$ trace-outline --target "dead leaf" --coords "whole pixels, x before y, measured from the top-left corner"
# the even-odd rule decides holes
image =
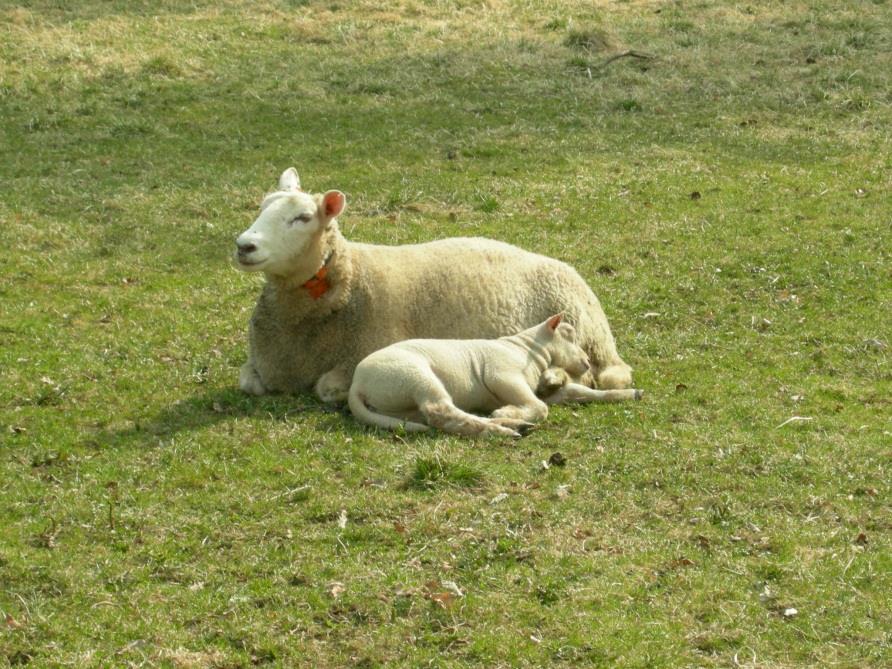
[[[789,303],[798,304],[800,301],[798,295],[791,293],[788,290],[784,289],[778,292],[776,296],[777,301],[784,303]]]
[[[400,534],[405,534],[407,530],[406,526],[398,521],[393,521],[393,527],[396,532]]]
[[[5,621],[7,627],[11,629],[16,629],[22,627],[22,623],[18,622],[11,614],[6,614]]]
[[[881,351],[888,347],[884,342],[880,340],[875,338],[871,338],[864,341],[864,345],[867,349],[877,351]]]
[[[344,584],[340,582],[333,582],[328,585],[328,591],[331,597],[335,599],[339,598],[341,594],[345,592],[346,588]]]
[[[503,492],[497,495],[489,501],[491,505],[497,504],[503,501],[508,498],[508,494]]]
[[[430,600],[445,609],[450,607],[453,603],[455,598],[451,592],[445,591],[431,593],[426,597]]]
[[[560,484],[557,488],[555,493],[558,499],[565,499],[569,497],[570,493],[569,487],[570,488],[569,484]]]
[[[445,580],[447,581],[442,581],[442,584],[445,589],[452,593],[457,597],[463,597],[464,593],[457,584],[453,581]]]
[[[806,422],[813,420],[813,417],[797,416],[793,416],[788,419],[779,425],[778,425],[776,429],[779,429],[791,423]]]
[[[855,539],[855,543],[859,545],[864,546],[868,544],[868,538],[864,532],[860,532]]]
[[[347,517],[347,513],[345,509],[342,509],[339,514],[337,521],[338,527],[341,529],[345,529],[347,522],[348,518]]]

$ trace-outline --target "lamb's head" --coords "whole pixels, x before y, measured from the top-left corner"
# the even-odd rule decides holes
[[[540,325],[537,337],[544,346],[551,356],[551,366],[563,368],[572,375],[580,376],[589,370],[591,365],[588,355],[577,343],[575,329],[571,324],[564,322],[562,314],[557,314],[548,319]]]
[[[237,248],[234,258],[238,267],[245,271],[263,271],[271,275],[288,276],[300,270],[313,243],[323,231],[332,225],[336,217],[343,211],[346,202],[344,194],[335,190],[327,192],[323,195],[313,195],[300,190],[299,176],[294,168],[289,168],[279,178],[279,190],[267,196],[261,205],[261,212],[250,228],[241,234],[236,241]],[[311,264],[319,259],[309,259]],[[312,267],[311,274],[319,267]]]

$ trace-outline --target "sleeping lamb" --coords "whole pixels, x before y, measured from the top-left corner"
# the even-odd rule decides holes
[[[641,392],[633,389],[594,390],[565,379],[559,390],[544,401],[535,394],[546,371],[562,370],[572,375],[583,375],[590,367],[588,356],[577,344],[575,330],[557,314],[540,324],[508,337],[475,340],[415,339],[398,342],[366,356],[356,367],[348,397],[349,406],[354,416],[363,423],[392,430],[401,429],[411,432],[425,431],[431,426],[449,432],[470,436],[484,434],[520,436],[518,432],[547,417],[547,404],[565,401],[618,401],[641,398]],[[473,416],[469,411],[492,413],[489,417]]]
[[[291,167],[280,176],[279,189],[262,200],[260,217],[236,240],[235,264],[244,271],[263,271],[267,279],[250,321],[248,361],[240,369],[239,387],[249,394],[314,390],[324,402],[346,401],[354,367],[367,355],[394,342],[415,338],[495,338],[521,331],[560,311],[576,328],[580,344],[592,360],[592,369],[576,380],[590,387],[618,389],[631,387],[631,368],[619,357],[611,331],[598,299],[577,272],[562,262],[486,238],[453,238],[416,245],[384,246],[350,242],[341,235],[336,220],[346,207],[345,195],[335,189],[318,196],[301,191],[297,172]]]

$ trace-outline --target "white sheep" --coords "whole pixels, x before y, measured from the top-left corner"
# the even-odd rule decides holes
[[[452,340],[448,339],[412,339],[392,344],[365,357],[356,367],[348,397],[350,410],[359,421],[373,426],[417,432],[433,427],[463,435],[496,434],[520,436],[518,432],[548,417],[547,403],[567,402],[572,397],[577,401],[614,401],[640,399],[641,392],[633,389],[611,390],[593,390],[564,379],[559,390],[544,401],[535,394],[546,371],[562,370],[573,376],[583,375],[590,367],[588,356],[576,342],[576,331],[557,314],[540,324],[514,335],[495,339]],[[474,415],[468,411],[491,413],[489,417]]]
[[[313,389],[324,402],[345,401],[355,365],[368,354],[397,341],[413,338],[497,338],[529,327],[560,311],[577,329],[580,344],[591,357],[593,368],[579,380],[587,386],[618,389],[631,387],[631,369],[619,356],[600,302],[576,271],[564,263],[497,241],[479,238],[451,238],[417,245],[381,246],[347,241],[340,232],[335,218],[343,212],[347,199],[336,189],[317,196],[301,191],[297,172],[291,167],[281,175],[278,189],[263,200],[259,217],[236,241],[235,264],[244,271],[264,271],[266,280],[249,325],[249,358],[240,371],[239,387],[247,393],[296,392]]]

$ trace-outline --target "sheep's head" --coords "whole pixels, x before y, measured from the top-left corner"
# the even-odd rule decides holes
[[[552,358],[551,365],[562,368],[574,376],[580,376],[589,370],[591,365],[587,353],[576,343],[576,330],[570,323],[562,322],[563,314],[558,314],[551,317],[539,326],[539,336]]]
[[[301,270],[313,240],[325,229],[332,225],[336,217],[343,211],[346,202],[344,194],[339,191],[329,191],[322,195],[312,195],[300,190],[299,176],[294,168],[289,168],[280,177],[279,190],[267,196],[261,205],[261,213],[251,226],[237,238],[234,260],[239,268],[245,271],[263,271],[269,274],[287,276]],[[310,270],[311,274],[319,268],[314,266]],[[318,259],[309,259],[310,264],[315,263]]]

